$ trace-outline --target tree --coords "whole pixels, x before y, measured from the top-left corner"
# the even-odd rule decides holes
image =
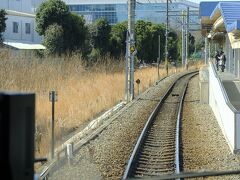
[[[195,49],[195,38],[190,32],[189,34],[189,47],[188,45],[189,49],[188,54],[189,57],[194,53]],[[178,51],[179,55],[178,60],[181,61],[182,57],[182,36],[179,32],[178,37],[179,37],[178,40],[179,38],[178,43]]]
[[[2,33],[5,31],[6,27],[6,19],[7,21],[6,15],[6,11],[2,9],[0,11],[0,44],[1,44],[3,40]]]
[[[142,58],[145,62],[150,63],[156,61],[157,61],[158,55],[158,41],[159,43],[158,37],[160,34],[160,42],[161,52],[160,50],[161,61],[164,57],[165,36],[164,34],[165,32],[165,27],[162,25],[158,24],[154,24],[150,22],[142,21],[144,20],[140,20],[138,21],[137,21],[135,30],[136,32],[136,44],[138,53],[137,54],[138,58],[142,60]]]
[[[203,37],[199,39],[196,44],[196,49],[197,51],[201,51],[205,46],[205,42]]]
[[[158,48],[159,44],[159,34],[160,36],[160,61],[162,62],[164,58],[164,55],[165,51],[164,53],[165,41],[165,27],[163,25],[159,24],[152,24],[151,29],[150,27],[150,31],[152,35],[152,40],[151,38],[152,44],[152,49],[151,58],[152,60],[156,60],[157,61],[158,56],[159,52]]]
[[[136,38],[136,45],[138,53],[137,54],[138,58],[141,59],[145,60],[145,62],[152,62],[151,55],[150,55],[152,48],[152,35],[150,29],[152,25],[152,23],[150,22],[146,22],[142,20],[138,20],[140,21],[137,21],[135,26]]]
[[[110,43],[110,47],[109,50],[111,55],[115,57],[119,57],[119,56],[124,54],[126,50],[126,40],[127,26],[127,22],[125,21],[126,22],[117,23],[117,24],[112,26],[111,31]]]
[[[86,26],[85,25],[85,21],[83,17],[76,14],[70,13],[66,19],[63,26],[64,30],[64,49],[68,51],[83,50],[86,42],[88,30]]]
[[[168,38],[168,51],[169,57],[167,58],[171,61],[172,61],[176,62],[178,59],[180,55],[178,49],[178,36],[176,32],[172,30],[170,30]]]
[[[36,20],[37,24],[36,30],[39,34],[40,35],[45,35],[45,32],[49,25],[51,25],[55,23],[62,26],[63,28],[63,25],[70,13],[68,7],[63,1],[59,0],[49,0],[42,3],[37,10],[36,16]]]
[[[190,32],[189,34],[189,55],[191,56],[195,51],[195,38]]]
[[[91,24],[89,28],[90,34],[90,43],[93,49],[99,49],[101,55],[103,55],[107,53],[109,49],[109,45],[110,37],[111,27],[108,22],[105,18],[101,18],[97,20],[92,24]]]
[[[45,32],[45,35],[43,44],[46,46],[47,50],[47,54],[56,54],[60,55],[63,49],[63,29],[61,25],[60,27],[57,23],[50,25]]]
[[[44,37],[44,39],[47,38],[45,43],[49,44],[49,39],[56,38],[61,38],[57,36],[59,32],[59,25],[62,29],[62,34],[61,41],[51,41],[51,48],[53,48],[47,52],[54,52],[53,49],[59,49],[59,45],[62,53],[67,52],[77,51],[79,50],[84,53],[86,50],[85,46],[87,37],[88,30],[85,24],[85,21],[83,17],[76,14],[70,13],[67,6],[63,1],[59,0],[50,0],[41,4],[37,12],[36,18],[37,26],[37,32],[41,35],[46,35],[47,31],[49,37]],[[58,27],[56,32],[51,28]],[[55,25],[48,30],[48,28],[53,24]],[[53,47],[55,43],[62,43],[61,45],[57,44]]]

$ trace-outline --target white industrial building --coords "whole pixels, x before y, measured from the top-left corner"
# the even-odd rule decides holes
[[[45,48],[42,44],[41,46],[42,37],[38,35],[38,34],[35,30],[36,26],[35,17],[35,13],[36,7],[43,1],[41,0],[1,0],[0,7],[0,9],[5,9],[7,13],[6,28],[5,32],[3,33],[4,43],[5,45],[14,49],[45,49]]]
[[[63,0],[69,7],[70,11],[84,16],[85,20],[89,24],[102,17],[106,18],[111,25],[124,21],[128,20],[128,0],[114,0],[110,1],[104,0]],[[154,23],[165,23],[166,19],[166,0],[137,0],[135,10],[135,20],[143,20],[150,21]],[[171,16],[170,23],[172,27],[176,25],[178,21],[181,21],[181,16],[182,10],[186,10],[188,6],[190,9],[190,19],[194,22],[198,22],[198,14],[199,4],[192,2],[188,0],[172,0],[169,4],[169,11]]]

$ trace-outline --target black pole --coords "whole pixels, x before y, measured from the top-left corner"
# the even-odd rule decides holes
[[[55,146],[54,137],[54,115],[55,111],[54,113],[55,105],[55,91],[52,91],[52,143],[51,156],[53,160],[54,156],[54,144]]]
[[[159,67],[160,65],[160,35],[158,35],[158,63],[157,61],[158,65],[157,64],[158,67],[158,80],[160,77]]]
[[[168,33],[169,19],[168,20],[169,16],[168,18],[169,14],[169,7],[168,0],[167,1],[166,6],[167,4],[166,11],[166,35],[165,50],[165,67],[167,75],[168,77]]]

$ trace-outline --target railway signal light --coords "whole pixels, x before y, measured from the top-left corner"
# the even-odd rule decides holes
[[[49,101],[53,102],[57,102],[58,100],[58,95],[57,91],[50,91],[49,94]]]

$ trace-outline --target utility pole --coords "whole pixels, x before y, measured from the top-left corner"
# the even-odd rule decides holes
[[[134,55],[136,51],[135,48],[134,33],[135,35],[135,10],[136,0],[128,0],[128,30],[127,37],[126,62],[126,80],[125,99],[128,103],[129,102],[134,99]]]
[[[167,1],[166,7],[167,5],[166,10],[166,34],[165,49],[165,67],[167,75],[168,77],[168,33],[169,19],[169,9],[168,5],[169,7],[168,0]]]
[[[158,67],[158,80],[160,77],[159,69],[160,63],[160,35],[158,35],[158,63],[157,61],[158,65],[157,64]]]
[[[128,45],[129,45],[128,41],[129,37],[128,38],[129,34],[127,30],[126,35],[126,47],[125,62],[125,101],[128,102],[129,92],[129,87],[128,83],[129,84],[128,80],[129,74],[128,69],[129,71],[129,66],[128,55],[129,57],[128,52]]]
[[[182,67],[186,66],[185,65],[185,13],[183,9],[182,14]]]
[[[187,7],[187,15],[186,30],[186,58],[185,65],[185,69],[188,69],[188,61],[189,47],[189,7]]]

